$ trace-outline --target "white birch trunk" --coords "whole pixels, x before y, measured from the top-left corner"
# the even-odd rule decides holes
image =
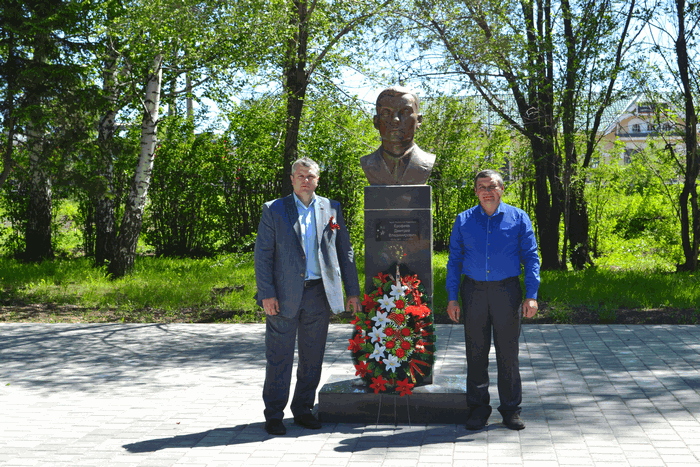
[[[139,157],[128,200],[126,204],[118,239],[118,245],[114,260],[110,262],[109,271],[113,277],[120,277],[130,272],[133,267],[136,252],[136,248],[143,221],[143,212],[147,197],[154,160],[157,140],[157,127],[158,123],[162,81],[162,55],[158,53],[153,62],[153,73],[149,79],[143,104],[144,108],[141,130],[141,147]]]

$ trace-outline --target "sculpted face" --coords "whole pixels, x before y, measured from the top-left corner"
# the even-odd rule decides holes
[[[412,95],[408,94],[394,96],[388,95],[381,98],[377,104],[377,115],[374,116],[374,126],[379,130],[383,143],[396,144],[400,144],[407,147],[412,144],[416,130],[418,129],[422,120],[422,116],[418,112],[417,104]]]

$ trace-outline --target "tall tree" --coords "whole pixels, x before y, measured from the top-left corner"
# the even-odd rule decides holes
[[[684,108],[685,132],[685,175],[683,187],[679,200],[681,211],[681,237],[685,259],[685,263],[679,266],[680,270],[698,271],[698,257],[700,250],[700,204],[698,200],[698,179],[700,175],[700,154],[698,150],[698,124],[694,96],[698,95],[697,74],[698,70],[692,69],[697,62],[689,58],[689,48],[697,45],[695,38],[695,28],[700,20],[700,11],[696,3],[683,0],[675,0],[678,33],[674,40],[679,78],[681,83]]]
[[[529,141],[535,172],[535,190],[536,194],[535,215],[543,269],[560,269],[565,266],[559,255],[559,225],[564,206],[564,191],[561,179],[562,159],[556,147],[557,129],[555,118],[556,94],[554,60],[554,41],[555,27],[551,0],[517,1],[482,1],[476,2],[447,0],[434,2],[416,1],[417,14],[414,18],[444,47],[448,70],[465,75],[470,84],[493,111]]]
[[[698,80],[698,26],[700,26],[700,10],[696,2],[687,2],[683,0],[666,0],[659,2],[647,3],[648,21],[654,41],[652,50],[660,57],[659,69],[663,81],[672,83],[673,89],[666,89],[670,95],[676,96],[676,107],[681,109],[679,119],[684,122],[683,141],[685,145],[684,154],[677,154],[672,144],[666,145],[682,174],[683,186],[678,200],[681,225],[681,243],[683,247],[684,263],[677,266],[680,271],[697,271],[700,248],[700,208],[698,200],[698,178],[700,174],[700,154],[698,150],[698,118],[695,100],[700,92],[700,84]]]
[[[630,31],[636,7],[636,0],[626,0],[622,2],[588,0],[574,4],[568,0],[562,0],[563,38],[560,119],[562,132],[564,156],[563,184],[566,199],[564,215],[565,237],[562,257],[566,263],[567,253],[574,269],[582,269],[591,263],[588,208],[584,193],[586,183],[585,171],[590,165],[595,155],[603,113],[620,95],[629,92],[624,87],[620,90],[615,89],[625,68],[625,56],[638,34]]]
[[[675,114],[675,124],[682,123],[684,148],[679,148],[676,141],[667,140],[665,146],[683,184],[678,199],[677,214],[680,221],[680,233],[684,262],[676,266],[679,271],[697,271],[700,251],[700,208],[698,198],[698,179],[700,175],[700,155],[698,149],[698,130],[696,101],[700,88],[697,65],[699,56],[697,28],[700,24],[700,9],[696,3],[683,0],[664,0],[655,2],[645,1],[643,10],[649,30],[650,67],[645,70],[640,81],[651,89],[650,93],[657,102],[670,104],[668,108],[659,109],[667,121],[669,115]],[[643,79],[649,79],[651,83],[645,83]]]
[[[441,44],[445,60],[440,71],[445,75],[459,74],[467,78],[464,86],[479,95],[492,111],[528,140],[534,169],[535,217],[543,269],[563,269],[570,258],[574,268],[579,269],[590,263],[587,208],[584,197],[585,180],[578,174],[579,168],[589,165],[596,148],[602,114],[613,100],[624,57],[631,40],[628,30],[634,8],[634,1],[554,0],[487,0],[475,1],[445,0],[433,2],[415,0],[420,15],[414,18],[427,33],[422,47],[430,52],[433,48],[424,44]],[[562,251],[559,225],[563,215],[566,227]]]
[[[25,244],[23,256],[27,261],[38,261],[53,257],[51,224],[52,220],[52,175],[56,166],[70,153],[69,148],[84,137],[85,122],[82,116],[90,111],[82,112],[77,108],[89,98],[89,85],[82,79],[81,54],[85,52],[87,32],[81,19],[92,5],[74,0],[30,1],[19,2],[10,0],[2,5],[2,51],[6,59],[2,67],[2,74],[7,80],[3,88],[3,122],[8,138],[5,143],[3,181],[9,176],[8,169],[14,165],[13,151],[16,144],[23,143],[28,157],[26,185],[28,196],[24,236]]]
[[[304,105],[304,100],[313,75],[325,65],[350,60],[353,48],[360,47],[358,43],[348,45],[343,58],[337,50],[342,40],[351,32],[355,32],[376,14],[382,11],[392,1],[386,0],[381,3],[369,0],[349,2],[341,0],[286,0],[285,10],[287,11],[288,23],[287,33],[284,45],[284,58],[282,62],[282,71],[287,105],[283,165],[280,175],[282,194],[291,193],[291,182],[289,176],[291,165],[298,156],[299,129]]]

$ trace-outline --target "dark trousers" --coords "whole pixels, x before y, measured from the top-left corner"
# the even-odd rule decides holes
[[[503,416],[519,413],[522,400],[522,387],[519,369],[519,338],[521,330],[521,311],[522,291],[518,276],[501,281],[487,282],[474,281],[465,276],[460,287],[464,317],[467,364],[467,404],[470,409],[490,414],[489,376],[488,369],[492,330],[496,356],[498,376],[499,411]]]
[[[322,283],[304,290],[301,306],[295,318],[287,318],[277,315],[266,317],[266,357],[267,361],[265,381],[263,391],[263,398],[265,405],[264,415],[266,420],[283,418],[285,408],[289,399],[295,344],[298,335],[298,357],[297,380],[290,408],[294,416],[310,413],[314,405],[316,392],[320,379],[330,317],[330,310]]]

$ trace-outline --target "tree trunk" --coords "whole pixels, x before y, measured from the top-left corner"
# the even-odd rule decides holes
[[[546,270],[557,270],[562,269],[559,253],[559,225],[562,213],[561,204],[561,191],[557,175],[556,153],[551,139],[546,140],[538,135],[530,139],[535,167],[535,191],[536,195],[535,212],[538,240],[541,258],[541,269]]]
[[[44,140],[46,133],[42,122],[45,118],[42,111],[42,97],[38,88],[27,90],[27,101],[31,103],[27,107],[31,109],[30,122],[27,126],[27,144],[29,155],[29,201],[25,234],[25,245],[24,260],[29,261],[41,261],[45,259],[53,259],[54,255],[51,239],[52,235],[51,223],[52,219],[52,196],[51,181],[47,172]],[[45,34],[39,33],[34,40],[33,66],[39,68],[45,65],[46,59],[46,51],[48,39]]]
[[[689,59],[687,50],[685,22],[685,11],[686,5],[684,0],[676,0],[677,15],[679,28],[676,46],[677,63],[682,84],[685,108],[685,135],[686,155],[685,178],[682,192],[679,199],[681,215],[681,237],[685,262],[678,266],[679,270],[698,271],[698,258],[700,247],[700,210],[698,200],[697,180],[700,174],[700,158],[698,153],[697,132],[697,116],[693,100],[693,93],[689,73]]]
[[[142,225],[144,208],[151,177],[155,153],[162,81],[162,54],[155,57],[153,64],[153,73],[150,77],[147,85],[141,131],[141,148],[138,162],[123,216],[117,241],[117,247],[107,270],[112,278],[120,278],[133,270],[136,253],[136,248]]]
[[[12,32],[8,30],[6,41],[7,56],[5,78],[6,76],[5,98],[0,108],[4,109],[2,110],[4,133],[7,137],[3,151],[3,167],[0,173],[0,189],[3,186],[14,166],[14,143],[16,131],[15,104],[15,95],[18,90],[17,77],[17,68],[10,65],[17,62],[15,55],[15,49],[14,36]]]
[[[97,163],[98,186],[97,193],[94,198],[95,233],[95,265],[99,267],[105,265],[114,255],[113,251],[116,241],[116,231],[114,181],[114,150],[113,146],[115,129],[117,91],[117,63],[118,57],[111,46],[108,58],[104,63],[103,76],[103,90],[110,103],[110,107],[106,112],[99,123],[98,134],[98,145],[99,151]]]
[[[585,180],[576,178],[569,181],[568,208],[568,226],[569,252],[571,264],[575,270],[581,270],[593,264],[590,253],[589,217],[588,216],[587,203],[584,197]]]
[[[308,85],[309,77],[306,70],[308,38],[308,23],[309,17],[306,1],[298,1],[294,0],[295,7],[292,11],[290,20],[296,34],[289,39],[284,73],[285,79],[285,89],[287,100],[287,117],[285,131],[285,139],[283,159],[283,170],[280,181],[281,190],[280,197],[293,192],[290,178],[292,164],[298,157],[298,137],[305,96]]]
[[[584,188],[586,183],[578,178],[578,156],[576,146],[576,120],[577,104],[575,96],[577,89],[580,57],[577,52],[577,39],[574,32],[570,3],[565,0],[562,4],[564,15],[564,34],[566,50],[566,62],[565,79],[562,102],[562,122],[564,145],[564,179],[563,184],[565,192],[564,221],[565,229],[565,245],[562,256],[562,264],[567,264],[567,253],[572,265],[575,270],[581,270],[592,262],[590,256],[589,233],[588,229],[589,223]]]
[[[42,135],[34,130],[28,130],[27,134],[30,147],[30,158],[29,197],[25,235],[25,250],[23,259],[27,261],[36,262],[48,259],[53,259],[54,255],[52,244],[52,231],[51,227],[52,215],[52,196],[51,181],[44,167],[44,161]]]

